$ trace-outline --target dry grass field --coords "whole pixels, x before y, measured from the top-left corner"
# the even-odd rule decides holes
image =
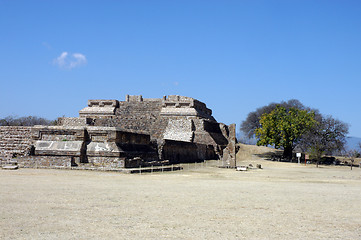
[[[283,163],[267,161],[256,155],[270,150],[266,148],[242,145],[238,157],[241,165],[262,164],[263,169],[254,169],[244,172],[214,167],[218,161],[211,161],[206,164],[194,164],[184,165],[184,171],[140,174],[126,174],[106,172],[31,169],[21,169],[14,171],[0,170],[0,239],[361,239],[361,168],[354,168],[351,172],[349,167],[325,166],[320,167],[299,165],[295,163]]]

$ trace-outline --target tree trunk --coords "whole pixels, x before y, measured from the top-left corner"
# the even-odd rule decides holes
[[[291,162],[292,158],[292,150],[293,152],[292,146],[286,146],[288,147],[284,147],[283,157],[286,159],[290,160]]]

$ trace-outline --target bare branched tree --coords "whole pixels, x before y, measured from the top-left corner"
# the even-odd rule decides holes
[[[303,151],[307,151],[311,153],[316,160],[317,168],[321,157],[325,154],[332,154],[336,151],[342,151],[346,142],[346,136],[348,133],[348,124],[345,123],[330,116],[326,116],[319,119],[317,124],[309,131],[303,136],[300,143],[300,147]]]
[[[352,170],[355,159],[359,156],[359,152],[356,150],[348,150],[350,151],[346,151],[346,157],[350,160],[351,164],[350,163],[351,169]]]
[[[44,125],[56,125],[56,121],[57,120],[53,121],[43,118],[35,116],[19,117],[12,116],[8,116],[0,120],[0,126],[25,126]]]

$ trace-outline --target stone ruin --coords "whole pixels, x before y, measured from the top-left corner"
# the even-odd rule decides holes
[[[148,99],[141,96],[133,96],[127,95],[125,101],[111,100],[88,100],[88,106],[79,111],[79,118],[58,118],[58,126],[35,126],[31,128],[31,144],[26,155],[16,158],[20,167],[44,167],[48,168],[55,167],[87,169],[91,168],[116,169],[152,166],[202,161],[210,159],[222,159],[222,166],[236,167],[236,146],[235,123],[229,126],[217,122],[212,115],[212,111],[204,103],[189,97],[173,95],[159,99]]]

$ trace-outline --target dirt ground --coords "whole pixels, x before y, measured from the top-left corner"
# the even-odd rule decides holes
[[[35,169],[0,170],[0,239],[361,239],[361,168],[355,168],[351,171],[349,167],[325,166],[320,167],[299,165],[295,163],[282,163],[263,160],[250,151],[239,158],[239,165],[261,164],[264,169],[254,169],[244,172],[238,172],[234,170],[217,168],[217,160],[205,163],[184,165],[184,171],[140,174],[125,174],[110,172],[103,172]]]

